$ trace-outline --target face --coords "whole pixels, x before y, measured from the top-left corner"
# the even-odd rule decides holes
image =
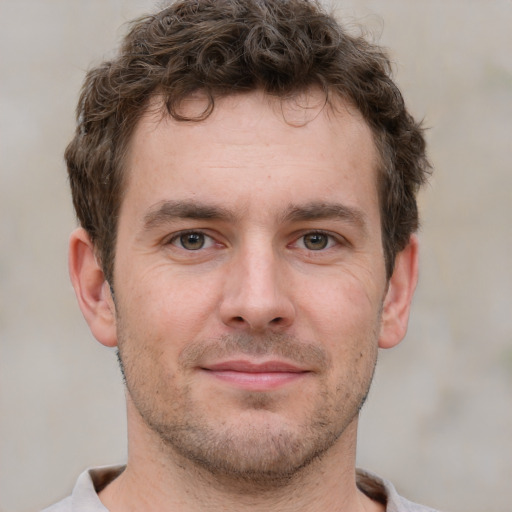
[[[117,340],[126,376],[131,422],[139,422],[168,449],[214,473],[254,478],[289,476],[313,460],[343,445],[357,421],[357,414],[368,391],[375,363],[386,284],[376,183],[376,153],[369,128],[355,110],[339,104],[335,110],[321,107],[324,98],[314,91],[308,96],[311,108],[306,111],[293,102],[282,103],[257,92],[218,100],[213,114],[204,122],[184,123],[150,113],[140,121],[133,137],[128,160],[126,189],[120,213],[114,277]],[[202,111],[201,99],[194,99],[183,108]]]

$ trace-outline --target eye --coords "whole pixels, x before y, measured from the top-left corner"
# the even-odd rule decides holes
[[[326,233],[320,232],[312,232],[304,235],[298,239],[297,244],[300,247],[313,251],[320,251],[332,247],[337,243],[333,236]]]
[[[174,236],[170,241],[170,244],[184,249],[190,251],[195,251],[206,248],[210,247],[214,244],[214,240],[210,237],[201,232],[195,231],[191,231],[189,232],[183,232]]]

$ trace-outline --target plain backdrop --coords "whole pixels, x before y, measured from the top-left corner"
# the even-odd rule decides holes
[[[362,413],[358,464],[391,479],[408,498],[451,512],[510,512],[512,467],[512,8],[511,0],[343,0],[333,3],[342,19],[353,27],[358,21],[367,27],[370,37],[389,47],[397,78],[412,112],[426,122],[435,175],[420,199],[423,220],[420,281],[408,336],[398,348],[382,353],[373,389]],[[0,0],[0,512],[25,512],[37,510],[69,493],[78,474],[87,466],[123,462],[126,442],[123,389],[114,353],[95,343],[80,314],[67,275],[66,258],[68,233],[75,227],[62,153],[73,131],[75,106],[85,71],[109,55],[124,31],[123,22],[153,9],[156,2],[136,0]]]

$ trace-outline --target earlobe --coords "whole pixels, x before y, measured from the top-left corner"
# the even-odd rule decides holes
[[[97,260],[93,245],[87,232],[82,228],[78,228],[70,235],[69,248],[69,273],[81,311],[91,330],[96,339],[105,346],[113,347],[117,345],[115,306],[111,294],[109,285]]]
[[[383,307],[379,339],[379,348],[390,348],[396,346],[405,336],[407,328],[411,303],[416,286],[418,277],[418,269],[419,247],[417,235],[412,235],[408,244],[403,251],[397,254],[394,271],[390,279]]]

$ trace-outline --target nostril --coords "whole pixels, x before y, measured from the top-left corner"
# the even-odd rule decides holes
[[[282,317],[278,317],[274,318],[271,322],[271,324],[277,324],[282,323],[283,319]]]

